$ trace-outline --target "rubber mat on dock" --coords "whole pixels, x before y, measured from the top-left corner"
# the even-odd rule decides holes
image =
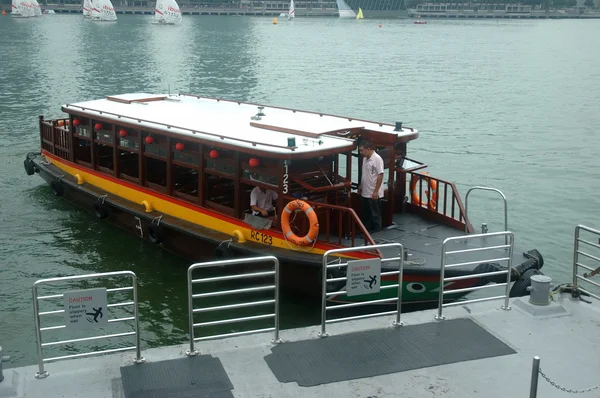
[[[233,387],[219,359],[208,355],[201,355],[195,357],[161,361],[120,367],[125,398],[185,398],[189,397],[200,398],[233,398],[232,391]]]
[[[265,357],[267,364],[280,382],[290,382],[295,381],[301,386],[310,386],[400,372],[409,370],[512,354],[516,352],[470,319],[463,318],[430,323],[344,334],[334,335],[324,338],[285,343],[276,346],[271,349],[272,353]]]

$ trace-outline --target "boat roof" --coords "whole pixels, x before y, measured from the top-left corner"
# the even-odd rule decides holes
[[[117,123],[134,123],[142,128],[160,130],[169,133],[253,149],[283,154],[298,153],[313,153],[318,151],[347,149],[356,143],[349,137],[363,130],[396,136],[395,141],[407,141],[417,138],[418,133],[415,129],[404,127],[397,132],[392,124],[365,121],[351,118],[263,105],[182,94],[171,95],[167,94],[131,93],[111,96],[105,98],[63,105],[63,110],[70,113],[84,113],[92,118],[108,119]],[[288,146],[288,138],[295,138],[295,147]],[[256,117],[261,110],[264,115]]]

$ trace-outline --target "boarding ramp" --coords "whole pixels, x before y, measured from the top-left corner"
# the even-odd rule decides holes
[[[74,276],[60,277],[37,280],[32,286],[34,318],[39,370],[35,378],[45,378],[50,374],[45,369],[45,363],[90,356],[134,350],[136,354],[134,360],[135,364],[144,362],[141,352],[138,309],[138,290],[136,273],[129,271],[121,271]],[[85,347],[89,350],[73,354],[48,357],[45,352],[46,349],[68,345],[68,351],[72,352],[74,344],[110,339],[114,342],[118,338],[120,343],[113,343],[119,348],[108,348],[99,350],[97,345]],[[132,330],[118,333],[107,333],[121,323],[129,323]],[[112,301],[130,293],[132,297],[126,301],[109,303],[108,296]],[[62,293],[39,295],[40,290],[51,290],[62,290]],[[133,345],[122,347],[124,337],[134,338]],[[80,337],[62,340],[58,336],[66,333]],[[111,288],[97,284],[101,280],[110,280]],[[53,318],[53,326],[43,326],[48,318]],[[61,309],[55,309],[59,300],[63,300]],[[123,279],[131,281],[128,285],[123,285]],[[58,317],[62,317],[62,323],[56,324]],[[130,312],[118,311],[127,307]],[[78,286],[73,287],[74,282],[79,282]],[[51,336],[46,340],[47,334]]]

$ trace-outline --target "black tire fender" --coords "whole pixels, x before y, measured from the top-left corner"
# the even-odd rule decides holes
[[[516,281],[514,283],[509,292],[509,297],[521,297],[526,296],[531,294],[527,289],[531,284],[531,277],[534,275],[538,275],[542,274],[538,269],[532,268],[523,273],[521,277]]]
[[[96,217],[100,219],[104,219],[108,217],[109,215],[109,208],[107,204],[99,201],[94,201],[93,206],[95,213]]]
[[[162,242],[164,238],[164,227],[161,225],[157,223],[150,223],[148,226],[148,236],[149,240],[153,243],[158,244]]]
[[[64,193],[64,187],[61,181],[59,180],[55,180],[50,183],[54,196],[62,196]]]

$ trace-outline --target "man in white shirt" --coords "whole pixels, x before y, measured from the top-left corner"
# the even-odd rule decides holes
[[[363,223],[369,232],[376,232],[382,229],[381,204],[381,199],[384,194],[383,183],[383,176],[384,166],[382,158],[372,148],[372,144],[368,141],[362,141],[359,145],[359,152],[363,158],[361,181],[358,189],[358,193],[361,198],[361,216]]]
[[[272,202],[278,198],[278,194],[274,191],[270,190],[265,190],[257,186],[251,191],[250,198],[250,205],[254,215],[261,217],[269,217],[275,215],[275,210]]]

